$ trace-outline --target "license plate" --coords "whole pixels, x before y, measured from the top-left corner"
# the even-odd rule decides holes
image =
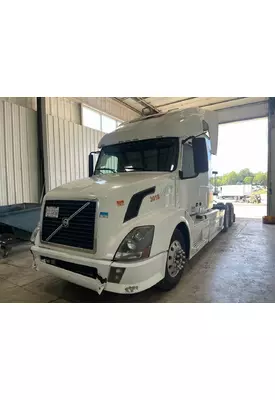
[[[47,206],[46,209],[45,217],[52,218],[58,218],[59,214],[59,207],[51,207]]]

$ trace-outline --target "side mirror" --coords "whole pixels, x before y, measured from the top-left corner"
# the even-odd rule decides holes
[[[198,174],[208,172],[209,168],[208,157],[208,153],[207,146],[205,138],[194,138],[192,142],[194,155],[194,165],[196,174]]]
[[[94,160],[93,153],[90,153],[89,156],[89,177],[93,176],[94,172]]]

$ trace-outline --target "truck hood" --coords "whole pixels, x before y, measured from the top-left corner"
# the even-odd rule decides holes
[[[122,240],[133,228],[142,224],[148,215],[162,215],[170,207],[175,207],[175,187],[176,173],[138,172],[129,172],[118,174],[107,174],[79,180],[66,184],[57,188],[46,194],[44,201],[51,200],[63,200],[68,201],[85,200],[89,201],[98,200],[97,206],[96,229],[97,244],[96,245],[96,253],[88,255],[92,257],[106,259],[112,259],[115,251]],[[135,194],[144,190],[154,188],[154,189],[140,199],[140,204],[135,203],[131,209],[131,200]],[[131,217],[125,220],[128,211]]]
[[[49,192],[46,196],[48,198],[60,199],[65,198],[106,198],[115,195],[118,199],[122,199],[123,194],[127,193],[129,195],[150,187],[155,186],[162,182],[172,178],[171,173],[161,172],[126,172],[128,173],[123,173],[99,175],[74,181],[56,188]]]

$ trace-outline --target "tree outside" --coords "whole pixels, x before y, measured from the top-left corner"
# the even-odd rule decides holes
[[[238,172],[232,171],[222,176],[217,176],[217,186],[231,185],[240,184],[251,184],[256,185],[267,186],[267,173],[265,172],[258,172],[254,173],[252,172],[247,168],[245,168]],[[214,177],[211,178],[211,182],[214,186],[215,182],[215,181]]]

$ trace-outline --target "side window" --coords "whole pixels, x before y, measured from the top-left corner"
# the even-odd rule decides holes
[[[118,166],[118,158],[115,156],[109,156],[107,161],[106,164],[106,168],[109,168],[110,170],[111,171],[106,171],[106,173],[112,173],[113,171],[117,172]]]
[[[196,176],[195,170],[194,159],[193,148],[191,144],[187,143],[185,143],[183,147],[183,167],[182,165],[183,177],[185,179],[192,178]]]
[[[117,157],[112,155],[108,155],[104,154],[102,158],[101,163],[102,172],[104,172],[104,174],[113,173],[114,171],[117,172],[118,166],[118,159]],[[106,168],[106,170],[103,169]]]

